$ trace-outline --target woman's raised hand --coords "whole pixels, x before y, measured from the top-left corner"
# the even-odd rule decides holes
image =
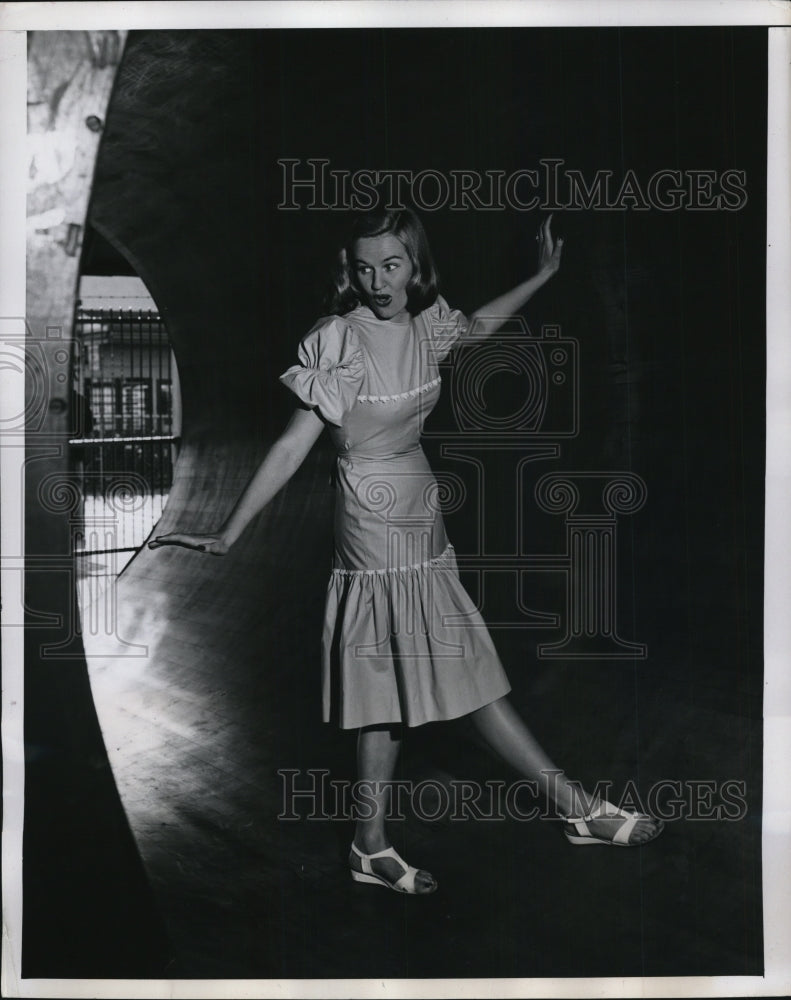
[[[147,544],[151,550],[166,545],[176,545],[219,556],[227,554],[230,545],[220,534],[195,534],[179,532],[174,532],[163,535],[157,536]]]
[[[550,276],[556,273],[559,269],[562,250],[564,242],[562,236],[554,242],[551,232],[552,212],[540,227],[536,238],[539,244],[538,265],[538,272]]]

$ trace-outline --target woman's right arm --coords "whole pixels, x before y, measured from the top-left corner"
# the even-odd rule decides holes
[[[282,488],[300,467],[325,425],[313,409],[298,409],[294,413],[284,431],[272,446],[251,479],[232,511],[218,532],[209,534],[196,534],[176,532],[158,536],[149,543],[149,548],[155,548],[172,543],[217,555],[224,555],[250,522]]]

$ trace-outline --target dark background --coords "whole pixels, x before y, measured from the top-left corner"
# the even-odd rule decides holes
[[[341,212],[283,211],[280,158],[328,157],[333,169],[522,169],[556,156],[588,178],[607,168],[616,187],[628,168],[644,183],[657,169],[745,170],[748,200],[740,211],[557,211],[552,228],[566,239],[561,272],[525,309],[532,332],[553,323],[580,344],[580,434],[535,471],[631,471],[648,485],[647,505],[619,522],[619,627],[623,638],[647,644],[648,659],[629,661],[540,661],[535,643],[560,638],[550,630],[494,631],[521,710],[558,761],[585,780],[636,781],[643,794],[656,780],[744,781],[748,814],[739,822],[674,822],[658,842],[642,852],[574,852],[518,825],[431,831],[436,868],[449,868],[456,886],[425,908],[350,902],[346,884],[282,883],[236,900],[232,914],[206,900],[188,916],[134,832],[176,945],[168,968],[182,975],[329,976],[754,975],[762,972],[760,843],[765,317],[766,30],[724,27],[693,29],[521,29],[130,33],[96,173],[83,273],[138,273],[146,282],[167,322],[182,377],[185,444],[163,530],[213,525],[294,405],[276,376],[293,362],[297,342],[319,316],[327,266],[344,221]],[[255,529],[268,547],[217,573],[246,572],[247,595],[269,623],[256,625],[255,641],[277,644],[267,677],[240,684],[263,743],[285,725],[264,766],[349,766],[351,739],[319,725],[317,655],[324,562],[312,576],[318,546],[326,547],[327,495],[320,487],[331,459],[324,442],[281,504],[281,529]],[[161,939],[136,948],[133,926],[120,946],[85,849],[69,840],[74,857],[53,870],[48,848],[69,816],[68,793],[35,781],[37,764],[28,769],[25,975],[157,974]],[[540,212],[423,212],[447,301],[469,312],[532,273]],[[431,727],[411,735],[405,773],[430,759],[456,777],[494,776],[455,727],[449,740]],[[149,588],[193,572],[176,552],[156,564],[145,551],[125,575],[130,606]],[[564,544],[561,518],[530,518],[527,551],[556,551]],[[27,698],[29,740],[58,731],[32,676]],[[448,515],[450,534],[460,553],[475,550],[474,511]],[[562,582],[541,576],[531,581],[530,604],[557,611]],[[257,661],[246,616],[236,612],[234,664]],[[492,382],[492,406],[518,398],[519,384],[506,374]],[[290,853],[270,814],[261,835],[271,855]],[[70,912],[81,935],[62,946],[52,928]],[[497,510],[485,516],[497,549],[509,544]],[[144,878],[132,862],[114,871],[120,889]],[[459,472],[434,442],[427,445],[438,468]],[[510,469],[493,458],[486,475],[506,482]],[[447,395],[432,424],[440,429],[451,420]],[[274,722],[266,697],[278,698]]]

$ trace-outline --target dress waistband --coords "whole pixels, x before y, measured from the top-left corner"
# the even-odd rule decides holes
[[[339,451],[337,455],[330,474],[329,481],[331,486],[337,486],[337,475],[339,469],[353,470],[357,462],[368,463],[390,463],[397,464],[399,460],[412,458],[424,455],[423,448],[419,445],[410,451],[380,455],[369,455],[352,451]]]
[[[356,461],[371,462],[394,461],[404,458],[423,454],[422,446],[418,445],[413,448],[406,451],[376,455],[362,453],[354,450],[342,451],[337,451],[337,457],[339,461]]]

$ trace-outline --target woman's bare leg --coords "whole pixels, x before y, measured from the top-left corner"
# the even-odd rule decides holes
[[[357,748],[358,781],[369,783],[372,787],[365,789],[366,800],[371,799],[374,804],[371,815],[358,817],[353,844],[364,854],[374,854],[391,846],[386,831],[385,822],[389,801],[389,783],[393,778],[401,743],[400,726],[367,726],[359,730]],[[400,865],[392,858],[381,858],[371,862],[374,873],[395,883],[404,873]],[[419,871],[414,881],[418,891],[428,892],[437,887],[433,878],[428,872]],[[357,870],[361,870],[360,860],[352,850],[349,857],[350,865]]]
[[[587,813],[595,803],[595,799],[586,792],[578,782],[573,782],[552,762],[508,699],[504,697],[471,713],[469,717],[478,732],[494,751],[522,776],[537,782],[540,791],[554,801],[561,815],[578,817]],[[662,828],[662,822],[651,819],[639,819],[630,837],[630,843],[644,843],[656,836]],[[602,818],[587,822],[589,829],[597,836],[612,839],[623,822],[622,818]]]
[[[375,787],[365,789],[366,800],[372,799],[375,805],[372,816],[360,816],[357,821],[354,841],[357,847],[366,854],[375,853],[386,848],[389,844],[385,828],[385,819],[389,802],[387,783],[392,781],[401,745],[401,732],[399,726],[375,726],[360,729],[357,744],[357,776],[359,781],[368,783]]]

